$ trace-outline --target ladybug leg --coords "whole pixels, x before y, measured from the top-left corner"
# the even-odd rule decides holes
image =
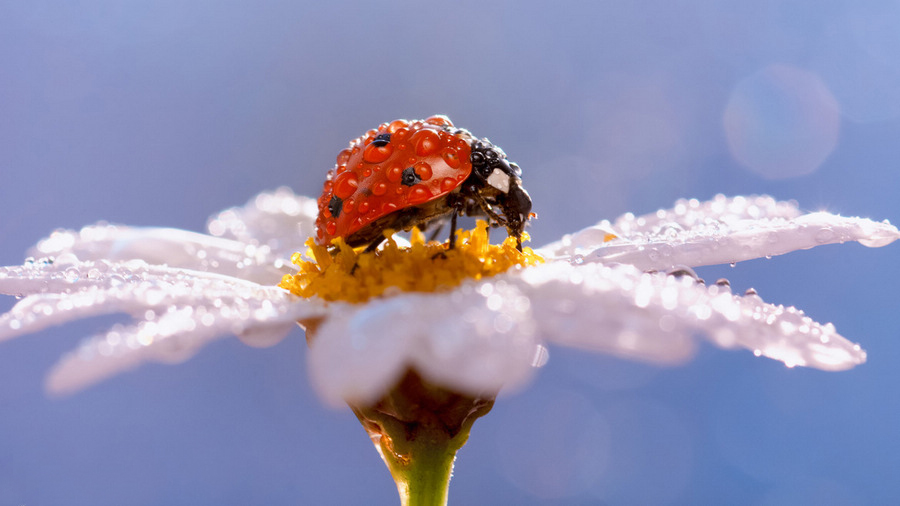
[[[451,250],[455,248],[457,225],[457,217],[465,212],[466,202],[466,198],[455,198],[453,199],[448,199],[448,205],[452,208],[450,228],[450,233],[448,250]]]
[[[500,225],[506,226],[509,222],[505,218],[494,211],[484,198],[477,194],[473,195],[473,197],[476,202],[483,213],[496,223]]]
[[[362,253],[369,253],[376,250],[378,247],[385,239],[383,237],[373,241],[364,249]],[[358,268],[358,262],[353,265],[349,275],[354,275],[357,268]]]
[[[455,245],[458,212],[456,209],[452,214],[451,218],[450,231],[449,245],[448,250],[454,249]]]

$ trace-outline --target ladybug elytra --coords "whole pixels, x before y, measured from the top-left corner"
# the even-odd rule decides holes
[[[354,140],[338,154],[335,168],[329,171],[318,204],[316,243],[328,246],[334,238],[341,238],[352,247],[365,246],[372,251],[384,240],[383,230],[407,230],[416,226],[424,230],[441,223],[449,216],[451,221],[450,248],[454,247],[457,216],[485,216],[492,224],[505,226],[509,235],[517,239],[517,246],[521,251],[521,237],[532,206],[531,199],[522,186],[521,169],[514,163],[508,161],[504,152],[484,138],[479,140],[466,130],[454,127],[447,116],[439,115],[422,120],[409,121],[401,119],[385,123]]]

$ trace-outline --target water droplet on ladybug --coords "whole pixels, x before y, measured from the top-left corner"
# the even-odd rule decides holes
[[[413,141],[416,147],[415,151],[417,155],[421,157],[428,156],[437,152],[441,145],[439,137],[433,130],[423,130],[416,133],[413,137]]]
[[[409,123],[405,120],[399,119],[391,122],[387,127],[387,131],[395,135],[400,129],[405,129]]]
[[[418,162],[413,166],[415,174],[419,176],[422,181],[427,181],[432,178],[433,172],[431,166],[425,162]]]
[[[393,165],[388,171],[386,175],[388,181],[393,182],[399,182],[402,176],[404,169],[404,167],[397,165]]]
[[[386,193],[387,189],[387,184],[383,182],[380,182],[375,184],[372,188],[372,194],[378,196],[384,195]]]
[[[454,169],[460,168],[461,162],[457,149],[449,148],[443,151],[442,156],[443,159],[447,165]]]
[[[431,193],[425,185],[415,185],[410,191],[408,198],[408,202],[414,205],[419,204],[425,202],[430,199]]]
[[[365,214],[370,211],[371,206],[368,200],[363,200],[361,201],[360,201],[357,207],[359,213],[361,214]]]
[[[350,170],[339,175],[334,181],[334,194],[341,199],[345,199],[351,196],[356,190],[358,186],[358,179],[355,173]]]
[[[455,178],[447,177],[442,180],[440,184],[441,193],[446,193],[451,191],[457,186],[457,182]]]
[[[447,116],[443,115],[435,115],[426,119],[425,122],[431,124],[441,126],[447,126],[452,127],[453,125],[451,121]]]
[[[351,154],[351,150],[348,148],[339,152],[336,159],[337,165],[341,166],[342,165],[346,165],[350,158]]]
[[[336,230],[336,224],[334,220],[329,220],[326,224],[326,233],[333,236],[335,234]]]
[[[363,156],[364,160],[369,163],[379,163],[383,162],[389,158],[393,152],[394,148],[392,144],[389,143],[381,145],[377,144],[378,141],[376,137],[365,149]]]

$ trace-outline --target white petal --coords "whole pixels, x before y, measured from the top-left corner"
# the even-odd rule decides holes
[[[792,219],[802,214],[797,207],[796,202],[780,202],[769,196],[739,196],[732,198],[719,194],[712,201],[701,202],[696,199],[682,199],[676,202],[672,209],[661,209],[656,212],[636,217],[631,213],[627,213],[616,219],[614,223],[604,220],[595,225],[574,233],[565,235],[562,239],[541,248],[540,253],[554,257],[569,257],[578,254],[585,255],[606,244],[607,233],[612,233],[630,243],[640,242],[648,236],[661,236],[675,239],[681,231],[717,225],[721,223],[728,224],[746,220],[769,219]]]
[[[541,337],[555,343],[601,351],[620,356],[661,363],[681,362],[692,356],[694,349],[693,335],[699,333],[721,347],[743,347],[793,366],[800,365],[829,370],[847,369],[865,361],[865,352],[836,333],[832,325],[820,325],[793,308],[766,304],[756,296],[734,297],[726,287],[697,284],[693,278],[643,273],[630,266],[605,266],[594,264],[579,266],[557,263],[526,270],[519,279],[521,288],[530,298]]]
[[[677,205],[674,211],[661,211],[651,217],[620,219],[615,225],[601,224],[569,236],[541,251],[559,258],[568,258],[577,263],[586,262],[623,263],[633,265],[643,270],[666,270],[678,265],[699,266],[734,262],[782,254],[825,244],[854,241],[873,247],[889,244],[900,237],[897,228],[886,222],[876,222],[861,218],[847,218],[823,212],[791,217],[793,206],[787,203],[779,203],[767,197],[720,199],[701,204],[690,201]],[[613,230],[620,238],[604,243],[598,238],[601,230]],[[735,208],[735,201],[741,202],[737,212],[721,212]]]
[[[0,292],[29,295],[0,317],[0,340],[78,319],[101,314],[124,313],[132,315],[138,323],[127,329],[118,329],[90,340],[76,353],[69,355],[49,383],[54,390],[70,390],[80,388],[116,372],[128,369],[145,360],[167,361],[186,358],[213,338],[234,334],[251,344],[261,346],[274,344],[290,330],[298,319],[324,315],[325,309],[321,301],[300,299],[279,288],[212,273],[150,265],[140,261],[113,263],[105,261],[74,262],[34,262],[25,266],[0,268]]]
[[[386,392],[409,367],[414,367],[425,379],[468,394],[495,393],[502,387],[511,388],[523,383],[532,373],[531,365],[537,348],[527,301],[516,289],[501,282],[464,285],[450,294],[407,294],[368,303],[359,307],[347,306],[330,316],[328,321],[317,332],[310,349],[310,367],[313,383],[327,401],[338,404],[346,400],[361,403],[373,402]]]
[[[135,325],[127,327],[117,326],[103,335],[95,336],[83,342],[77,350],[64,356],[48,375],[46,386],[48,391],[57,394],[66,394],[82,389],[115,375],[132,369],[145,362],[179,363],[191,357],[202,347],[216,339],[231,334],[240,323],[235,323],[235,318],[223,318],[218,314],[209,326],[203,323],[203,317],[210,308],[177,307],[173,306],[157,317],[146,319]],[[294,327],[293,321],[269,321],[264,323],[256,322],[256,328],[265,326],[269,333],[284,336]]]
[[[212,235],[234,239],[242,243],[267,247],[276,256],[287,259],[295,252],[306,250],[305,243],[308,238],[314,235],[318,207],[315,199],[296,195],[288,188],[282,187],[275,191],[262,193],[250,200],[245,206],[226,210],[210,218],[208,228]]]
[[[71,261],[70,254],[80,260],[102,260],[117,261],[140,260],[152,264],[214,272],[269,284],[277,284],[283,275],[290,272],[289,259],[277,257],[265,246],[248,245],[240,242],[184,230],[163,228],[136,228],[103,224],[83,227],[80,231],[61,230],[53,232],[50,237],[41,241],[29,254],[36,257],[48,257],[56,261]]]

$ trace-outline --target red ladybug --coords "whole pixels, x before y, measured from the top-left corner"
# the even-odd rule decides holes
[[[338,154],[335,168],[329,171],[318,204],[316,239],[318,244],[329,246],[334,238],[340,237],[352,247],[365,246],[371,251],[384,240],[384,229],[409,230],[415,225],[424,230],[451,217],[450,248],[454,246],[457,215],[487,216],[492,224],[505,226],[509,235],[516,237],[519,250],[524,226],[530,215],[532,201],[522,185],[520,168],[507,160],[504,152],[484,138],[479,140],[466,130],[454,127],[447,116],[438,115],[422,120],[397,120],[383,124],[351,142],[349,146]]]

